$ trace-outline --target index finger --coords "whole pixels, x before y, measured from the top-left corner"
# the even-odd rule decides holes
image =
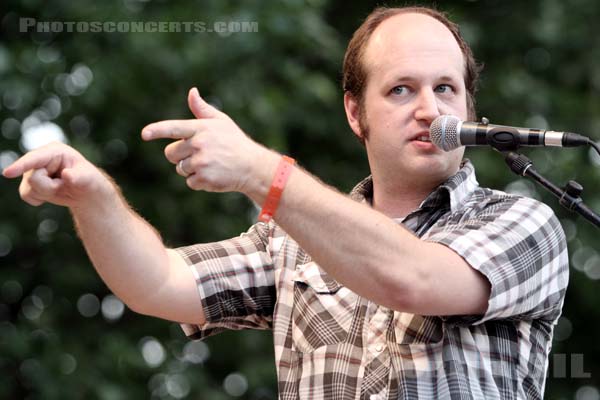
[[[44,168],[50,164],[50,163],[56,155],[53,152],[38,150],[27,153],[15,161],[10,165],[4,169],[2,173],[5,178],[16,178],[28,171],[37,169]]]
[[[143,128],[142,133],[142,138],[147,141],[164,138],[169,139],[187,139],[191,137],[202,128],[201,126],[202,122],[195,119],[189,120],[166,120],[150,124]]]

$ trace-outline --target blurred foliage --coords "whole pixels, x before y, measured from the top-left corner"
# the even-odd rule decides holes
[[[351,5],[338,0],[290,0],[269,3],[253,0],[238,4],[232,1],[168,2],[164,0],[80,1],[4,0],[0,6],[0,168],[24,152],[28,146],[22,132],[40,122],[50,121],[62,130],[69,142],[116,179],[130,203],[161,232],[166,243],[172,246],[223,239],[243,232],[256,216],[256,209],[243,195],[190,192],[162,155],[163,143],[142,143],[139,134],[143,126],[156,120],[191,117],[186,105],[186,90],[195,85],[208,100],[224,110],[257,141],[297,158],[308,170],[345,192],[368,173],[365,153],[348,128],[343,111],[340,83],[343,52],[352,33],[376,3],[367,1]],[[68,211],[54,206],[29,207],[18,198],[18,182],[0,179],[0,398],[88,399],[181,398],[216,399],[276,399],[276,385],[271,336],[268,332],[232,332],[207,340],[205,345],[192,346],[176,324],[134,314],[115,299],[96,274],[74,232]],[[600,27],[600,4],[597,0],[455,1],[440,4],[461,26],[479,61],[485,64],[478,101],[478,112],[495,123],[576,131],[600,140]],[[481,185],[527,194],[542,200],[555,209],[567,232],[572,263],[570,287],[553,346],[546,397],[550,399],[597,399],[600,370],[600,312],[595,306],[599,301],[600,260],[597,229],[561,208],[556,199],[508,171],[500,155],[486,148],[467,151],[476,166]],[[257,21],[258,33],[19,33],[20,17],[31,17],[43,21]],[[600,159],[585,149],[544,149],[524,150],[547,177],[561,185],[574,178],[585,186],[584,201],[600,211]]]

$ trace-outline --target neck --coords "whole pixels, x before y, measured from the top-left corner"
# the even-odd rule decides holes
[[[373,174],[373,198],[372,200],[373,208],[383,213],[391,218],[396,218],[403,217],[407,215],[418,208],[421,203],[441,182],[394,182],[390,180],[386,180]]]
[[[430,191],[425,192],[412,190],[408,191],[397,191],[392,188],[387,188],[380,184],[374,181],[373,184],[373,208],[383,213],[391,218],[397,218],[406,216],[417,208],[430,192]]]

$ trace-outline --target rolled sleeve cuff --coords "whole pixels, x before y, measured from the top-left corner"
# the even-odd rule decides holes
[[[182,247],[174,249],[185,261],[192,271],[202,306],[202,310],[204,314],[205,320],[205,324],[190,324],[184,323],[180,324],[186,336],[196,339],[201,339],[226,330],[224,327],[219,328],[213,325],[213,321],[217,321],[223,314],[223,308],[220,306],[221,302],[215,302],[215,304],[210,304],[206,301],[207,297],[210,293],[217,293],[217,289],[214,284],[214,280],[206,278],[211,274],[211,259],[198,262],[193,262],[190,258],[190,254],[189,247]],[[199,271],[203,272],[201,277]]]
[[[499,269],[490,262],[488,257],[483,257],[481,253],[473,252],[471,242],[467,246],[456,240],[452,237],[446,237],[437,233],[434,237],[426,239],[426,241],[444,245],[452,250],[464,259],[470,267],[479,272],[485,277],[490,284],[490,294],[486,311],[483,315],[463,315],[441,316],[442,320],[448,323],[464,326],[478,325],[490,320],[501,318],[505,318],[507,308],[507,300],[510,296],[511,288],[504,287],[500,290],[497,281],[497,272]],[[518,297],[517,293],[514,297]]]

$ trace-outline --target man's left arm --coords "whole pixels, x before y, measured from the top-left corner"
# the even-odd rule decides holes
[[[568,281],[568,260],[565,237],[557,218],[549,206],[532,199],[515,196],[505,196],[497,202],[491,201],[464,221],[447,224],[422,240],[385,215],[326,186],[298,167],[291,175],[283,193],[275,220],[326,271],[338,281],[361,296],[392,309],[422,315],[450,316],[455,315],[477,315],[482,317],[466,319],[469,323],[508,318],[527,319],[541,318],[554,321],[560,313]],[[249,190],[246,194],[259,204],[263,204],[273,172],[272,166],[264,170],[254,192]],[[272,165],[277,163],[280,156],[274,153]]]
[[[325,185],[300,168],[296,168],[291,175],[284,190],[274,219],[312,258],[324,270],[342,284],[362,296],[376,303],[393,309],[425,315],[481,314],[485,312],[489,295],[489,284],[484,276],[472,268],[454,251],[443,245],[423,241],[385,215]],[[271,166],[261,173],[260,184],[245,193],[259,204],[263,204],[280,156],[273,152],[269,157]]]

